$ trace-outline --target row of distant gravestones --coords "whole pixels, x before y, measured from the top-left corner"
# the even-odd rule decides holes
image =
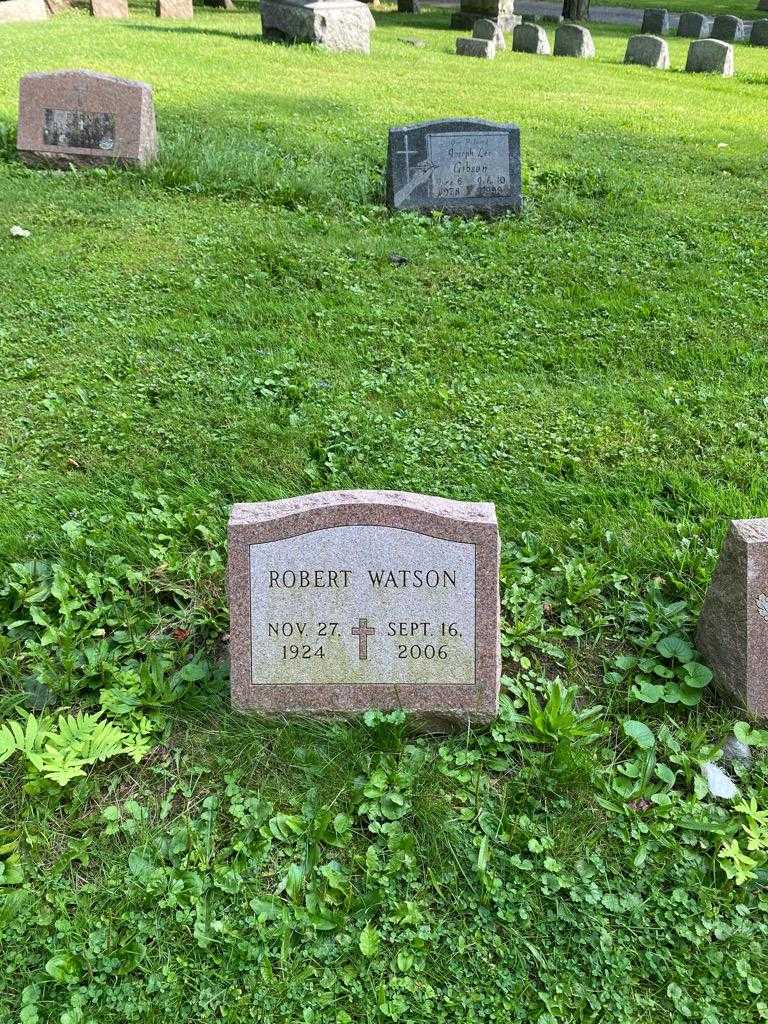
[[[740,19],[730,16],[719,16],[714,19],[710,38],[704,40],[708,19],[703,14],[690,13],[681,16],[677,35],[694,39],[689,48],[685,70],[689,72],[705,72],[731,76],[735,72],[732,42],[744,40],[744,25]],[[641,34],[630,37],[624,62],[667,70],[670,65],[668,45],[661,36],[670,29],[667,10],[645,10]],[[456,42],[457,55],[491,59],[506,46],[504,35],[498,23],[490,19],[478,19],[474,24],[472,38],[459,38]],[[595,47],[590,31],[579,25],[565,23],[559,25],[555,33],[554,55],[582,58],[595,57]],[[551,51],[545,29],[533,23],[523,22],[514,27],[512,49],[518,52],[549,55]],[[768,18],[754,22],[749,40],[752,46],[768,46]]]

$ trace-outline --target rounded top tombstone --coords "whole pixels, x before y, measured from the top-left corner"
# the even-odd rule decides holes
[[[274,713],[352,714],[371,709],[405,708],[429,725],[490,720],[496,715],[500,669],[498,576],[499,542],[494,506],[393,491],[340,491],[233,507],[229,525],[229,573],[232,699],[236,708]]]

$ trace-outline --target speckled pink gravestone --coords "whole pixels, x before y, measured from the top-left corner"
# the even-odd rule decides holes
[[[67,70],[50,73],[35,73],[24,76],[20,81],[19,119],[17,143],[20,158],[30,165],[48,165],[65,168],[70,165],[99,166],[113,163],[142,166],[153,160],[156,152],[156,131],[152,89],[150,85],[85,70]]]
[[[499,627],[499,535],[493,504],[467,503],[401,492],[348,491],[320,493],[291,499],[233,506],[229,527],[229,577],[232,703],[243,712],[351,715],[372,709],[412,711],[426,727],[493,720],[497,712],[500,668]]]
[[[121,19],[129,17],[129,10],[127,0],[90,0],[90,11],[91,15],[98,18]]]
[[[714,574],[706,595],[698,627],[697,645],[720,686],[735,695],[742,707],[755,718],[768,718],[768,519],[750,519],[731,522]]]

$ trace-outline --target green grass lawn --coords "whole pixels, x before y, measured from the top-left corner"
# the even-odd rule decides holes
[[[619,656],[643,651],[658,679],[683,671],[664,638],[688,641],[728,518],[768,515],[766,303],[768,51],[737,45],[733,80],[682,74],[687,43],[670,39],[670,73],[621,65],[629,30],[594,29],[598,58],[589,62],[501,53],[493,63],[456,59],[446,12],[409,17],[380,13],[370,58],[263,44],[257,14],[198,10],[192,25],[165,24],[139,12],[127,23],[99,23],[78,12],[0,32],[0,719],[22,722],[31,708],[51,737],[0,764],[0,1018],[24,1024],[315,1022],[744,1022],[768,1019],[766,881],[768,771],[762,758],[738,782],[756,811],[717,806],[695,779],[741,713],[707,689],[698,707],[635,700],[637,668]],[[496,502],[503,536],[505,712],[495,729],[442,739],[411,736],[398,715],[343,725],[262,722],[227,711],[224,525],[230,503],[347,487],[386,487]],[[13,155],[18,79],[29,71],[81,66],[148,81],[154,85],[162,154],[146,173],[27,171]],[[492,223],[388,214],[381,203],[388,126],[467,114],[521,125],[526,213]],[[576,710],[536,727],[525,700],[546,701],[556,677],[577,688]],[[738,878],[726,844],[745,838],[752,827],[756,870]],[[101,710],[114,732],[84,736],[90,719],[63,723],[57,715]],[[135,753],[93,765],[90,751]]]

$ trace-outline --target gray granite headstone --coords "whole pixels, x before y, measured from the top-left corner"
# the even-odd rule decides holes
[[[706,595],[698,626],[697,646],[714,674],[716,682],[724,689],[734,695],[748,713],[757,718],[768,718],[768,519],[751,519],[731,522],[714,574]]]
[[[755,20],[753,24],[750,36],[750,44],[753,46],[764,47],[768,47],[768,19]]]
[[[551,53],[549,42],[544,28],[529,22],[524,22],[514,28],[512,49],[517,52],[522,52],[543,55],[547,55]]]
[[[593,58],[595,54],[595,48],[593,39],[589,30],[582,26],[569,23],[564,23],[558,26],[555,34],[554,55],[581,58]]]
[[[276,501],[234,505],[229,524],[229,569],[231,690],[234,707],[248,712],[350,715],[373,709],[406,708],[430,725],[490,721],[497,713],[500,669],[498,574],[500,541],[493,504],[468,503],[402,492],[351,491],[319,493]]]
[[[729,77],[734,74],[734,65],[733,46],[723,41],[712,39],[694,40],[689,47],[685,71],[691,73],[709,73]]]
[[[645,34],[662,35],[668,33],[669,29],[669,18],[667,9],[654,8],[644,10],[641,32]]]
[[[490,19],[478,19],[474,24],[472,32],[474,38],[480,40],[485,40],[494,42],[497,50],[504,50],[506,45],[505,41],[504,34],[498,24]]]
[[[129,10],[127,0],[90,0],[90,11],[91,15],[97,18],[122,19],[129,17]]]
[[[735,42],[742,41],[744,37],[744,24],[742,20],[735,16],[729,15],[717,15],[714,19],[710,33],[710,38],[726,42]]]
[[[668,69],[670,64],[668,46],[665,40],[656,35],[636,35],[629,38],[625,55],[624,62],[628,64],[636,64],[659,69]]]
[[[706,35],[708,21],[707,17],[703,14],[695,12],[682,12],[679,18],[677,33],[677,37],[699,39]]]
[[[387,172],[387,203],[391,209],[427,211],[437,210],[459,215],[497,215],[522,209],[520,146],[519,126],[476,119],[447,119],[394,128],[389,133]]]

